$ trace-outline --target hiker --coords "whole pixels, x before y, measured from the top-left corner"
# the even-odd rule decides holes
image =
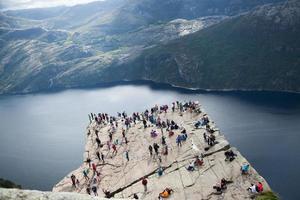
[[[152,138],[158,137],[156,136],[158,135],[157,132],[154,130],[152,130],[150,133]]]
[[[89,184],[86,189],[87,194],[91,195],[91,190],[89,186]]]
[[[186,169],[189,171],[194,171],[195,169],[195,163],[194,162],[190,162],[190,163]]]
[[[231,150],[227,151],[224,153],[224,154],[226,158],[225,157],[225,161],[230,161],[230,162],[234,160],[235,158],[235,156],[238,156]]]
[[[104,155],[101,151],[100,157],[101,155],[101,161],[102,159],[103,163],[105,162],[104,159]]]
[[[263,192],[263,184],[260,182],[258,182],[257,187],[258,191],[257,189],[258,192]]]
[[[150,155],[152,158],[153,153],[153,149],[151,145],[150,144],[148,148],[149,150]]]
[[[250,165],[246,163],[244,163],[241,167],[241,174],[243,175],[248,174],[249,169]]]
[[[98,196],[97,190],[97,186],[95,185],[93,185],[92,188],[91,188],[95,196]]]
[[[138,195],[135,193],[133,195],[134,200],[135,199],[139,199]]]
[[[128,149],[125,153],[125,158],[126,156],[127,161],[129,161],[129,154]]]
[[[172,189],[166,188],[165,188],[163,192],[159,193],[159,195],[158,199],[160,200],[166,198],[168,198],[171,194],[173,191]]]
[[[83,174],[85,179],[88,181],[89,179],[87,170],[83,170]]]
[[[159,146],[156,142],[155,144],[154,142],[153,147],[155,151],[156,155],[158,155],[159,151],[158,152]]]
[[[96,170],[96,164],[94,163],[92,163],[92,168],[95,173]]]
[[[100,148],[101,146],[101,141],[97,136],[96,139],[97,147]]]
[[[181,139],[180,135],[178,135],[176,139],[177,146],[179,147],[180,146],[181,147],[182,146]]]
[[[74,186],[76,189],[76,177],[73,173],[71,176],[72,186]]]
[[[162,135],[161,140],[162,145],[166,145],[166,138],[167,137],[163,136]]]
[[[115,144],[113,144],[112,147],[113,151],[112,154],[115,154],[116,156],[117,152],[117,149]]]
[[[100,162],[101,159],[99,151],[98,152],[97,150],[96,155]]]
[[[202,166],[204,162],[203,161],[202,156],[200,160],[199,156],[196,156],[195,165],[195,166],[199,166],[198,167]]]
[[[91,159],[88,157],[86,161],[88,164],[90,169],[91,165]]]
[[[174,134],[174,132],[170,130],[169,133],[169,137],[172,137]]]
[[[163,155],[168,155],[168,145],[165,145],[164,148]]]
[[[227,184],[230,182],[228,181],[224,178],[221,179],[221,184],[220,185],[222,190],[228,189],[227,188]]]
[[[109,132],[109,138],[110,140],[108,141],[112,142],[112,134],[113,133]]]
[[[164,168],[160,167],[158,169],[158,176],[162,176],[163,174],[163,169]]]
[[[106,190],[102,189],[103,193],[105,194],[105,198],[110,198],[114,195],[111,195],[111,192],[108,190]]]
[[[144,118],[143,121],[144,129],[148,128],[147,127],[147,122]]]
[[[147,186],[148,182],[146,178],[144,176],[142,179],[142,184],[144,187],[144,192],[148,191],[147,190]]]
[[[125,138],[125,131],[126,130],[122,129],[122,137]]]
[[[249,188],[247,188],[248,191],[255,194],[256,193],[264,192],[263,191],[263,184],[260,182],[259,181],[256,185],[252,184],[251,185]]]
[[[257,186],[253,184],[250,184],[252,185],[248,188],[247,189],[250,193],[254,193],[254,194],[258,193]]]

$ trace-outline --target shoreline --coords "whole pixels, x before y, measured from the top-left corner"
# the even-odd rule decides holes
[[[299,95],[300,91],[280,90],[276,90],[254,89],[213,89],[197,88],[178,86],[174,84],[157,82],[152,80],[119,80],[121,81],[104,82],[97,84],[86,86],[80,86],[62,87],[58,87],[45,90],[45,89],[35,91],[23,92],[16,92],[0,93],[0,97],[20,95],[20,96],[24,95],[33,94],[31,95],[40,94],[49,94],[62,92],[70,90],[90,90],[97,89],[114,87],[118,86],[139,85],[148,86],[154,89],[173,90],[177,91],[179,90],[183,92],[190,93],[233,93],[245,92],[246,93],[256,92],[263,93],[275,93],[282,94]]]

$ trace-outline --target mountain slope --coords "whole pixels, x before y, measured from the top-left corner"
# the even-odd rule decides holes
[[[161,46],[152,48],[144,51],[141,56],[124,65],[116,67],[108,73],[116,79],[122,78],[131,80],[140,79],[152,80],[187,87],[192,87],[208,89],[240,89],[300,91],[300,1],[290,1],[275,6],[267,5],[247,14],[224,21],[211,27]]]

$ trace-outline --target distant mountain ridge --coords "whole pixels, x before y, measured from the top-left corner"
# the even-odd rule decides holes
[[[298,16],[291,13],[298,13],[299,5],[298,1],[292,0],[283,3],[279,0],[200,0],[167,0],[162,2],[157,0],[112,0],[69,7],[46,8],[41,11],[51,10],[47,14],[43,13],[38,9],[30,10],[8,11],[0,14],[0,45],[4,48],[0,49],[0,93],[23,93],[77,87],[86,87],[108,82],[124,80],[149,80],[186,87],[192,87],[206,89],[258,89],[299,91],[298,84],[299,64],[297,59],[299,43],[297,39],[293,41],[298,33]],[[253,79],[256,84],[249,78],[245,77],[246,72]],[[275,53],[268,48],[278,49]],[[272,81],[265,84],[264,79]],[[279,72],[273,73],[274,69]],[[271,58],[275,58],[273,63]],[[259,50],[264,47],[263,51]]]
[[[300,91],[300,1],[289,1],[281,4],[263,6],[247,14],[227,20],[203,30],[179,39],[174,40],[167,44],[145,50],[140,56],[121,67],[115,67],[115,71],[111,69],[110,75],[120,78],[120,76],[127,80],[142,79],[156,81],[184,87],[188,87],[217,90],[227,89],[254,90],[265,90]]]

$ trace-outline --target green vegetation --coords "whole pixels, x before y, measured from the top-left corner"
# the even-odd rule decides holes
[[[300,91],[300,2],[296,0],[291,0],[281,3],[264,5],[248,13],[243,12],[265,3],[276,3],[284,0],[247,0],[243,1],[227,0],[219,0],[215,2],[211,0],[192,0],[188,1],[180,0],[167,0],[162,2],[158,0],[113,0],[87,4],[69,8],[59,16],[45,15],[34,9],[31,13],[40,19],[33,28],[32,24],[35,18],[22,19],[30,16],[30,10],[0,13],[0,42],[1,46],[0,53],[1,62],[0,67],[0,94],[36,92],[43,90],[52,90],[75,87],[84,87],[93,86],[103,83],[125,80],[150,80],[184,87],[221,90],[225,89],[240,90],[259,90]],[[189,35],[180,37],[182,33]],[[56,9],[48,12],[58,12]],[[241,14],[234,17],[227,17]]]
[[[266,192],[264,192],[257,197],[256,200],[279,200],[279,198],[274,192],[270,191]]]
[[[0,178],[0,187],[5,188],[17,188],[21,189],[21,185],[18,185],[8,180],[7,180]]]

